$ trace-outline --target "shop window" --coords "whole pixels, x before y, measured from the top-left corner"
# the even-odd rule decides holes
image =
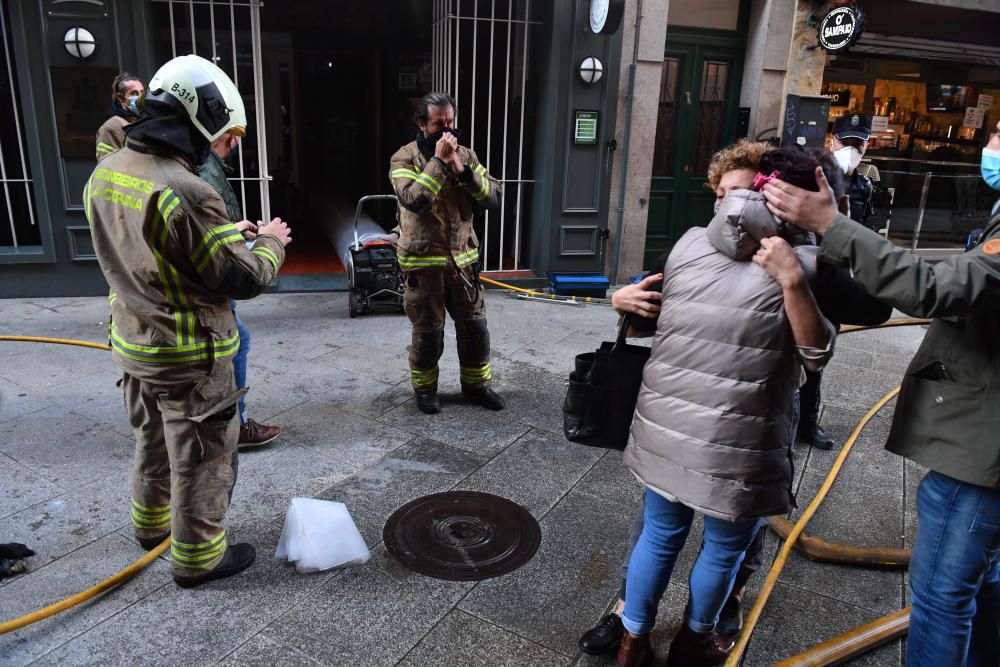
[[[16,65],[13,58],[8,8],[8,3],[0,3],[0,30],[2,34],[4,57],[0,63],[0,113],[6,120],[0,124],[0,208],[0,250],[41,245],[41,235],[38,224],[33,199],[33,185],[28,161],[24,122],[19,106],[20,97],[16,80]]]
[[[674,175],[674,138],[676,122],[676,99],[679,73],[680,69],[680,58],[667,56],[664,60],[659,101],[657,126],[652,171],[653,175],[668,177]]]

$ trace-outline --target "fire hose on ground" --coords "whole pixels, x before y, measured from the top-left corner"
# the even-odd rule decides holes
[[[909,560],[909,551],[901,549],[873,548],[831,544],[803,534],[804,528],[826,496],[863,428],[899,391],[898,386],[873,406],[857,425],[844,445],[824,483],[794,527],[783,517],[771,518],[771,527],[785,542],[747,618],[739,638],[726,662],[726,667],[735,667],[740,661],[762,611],[793,548],[798,548],[810,559],[828,562],[898,568],[905,567]],[[840,663],[905,634],[908,628],[909,607],[831,639],[779,664],[783,667],[818,667]],[[169,537],[133,564],[106,580],[80,593],[36,611],[0,624],[1,635],[24,627],[94,598],[126,581],[153,562],[170,547]],[[0,341],[29,342],[70,345],[106,350],[111,348],[106,344],[70,339],[28,336],[0,336]],[[841,327],[841,333],[870,329],[927,324],[929,320],[906,318],[893,320],[873,327]],[[542,293],[515,287],[486,278],[481,278],[484,282],[515,291],[540,296],[549,296]],[[610,299],[587,299],[588,303],[610,303]]]

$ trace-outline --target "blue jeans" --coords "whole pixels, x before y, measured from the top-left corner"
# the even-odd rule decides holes
[[[249,330],[241,320],[236,311],[236,303],[234,299],[231,303],[233,310],[240,339],[239,349],[233,358],[235,381],[239,389],[246,387],[248,357],[250,352],[251,342],[251,338]],[[239,409],[241,424],[246,423],[248,416],[245,404],[245,400],[241,398],[239,404]]]
[[[626,629],[633,634],[645,634],[653,628],[658,606],[669,580],[678,555],[685,543],[694,515],[694,510],[681,503],[669,501],[647,488],[645,492],[644,528],[630,559],[622,620]],[[756,535],[761,523],[759,519],[750,519],[733,522],[705,516],[703,546],[690,575],[690,602],[686,622],[691,629],[701,633],[711,631],[717,623],[719,614],[731,590],[736,573],[746,550]]]
[[[975,667],[996,666],[1000,647],[1000,490],[975,486],[932,471],[921,480],[916,499],[919,527],[909,569],[912,605],[907,652],[907,667]]]

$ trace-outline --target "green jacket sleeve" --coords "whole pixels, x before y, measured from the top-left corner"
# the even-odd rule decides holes
[[[933,264],[893,244],[876,233],[852,221],[840,214],[823,237],[820,258],[831,263],[849,267],[857,281],[864,285],[871,295],[892,305],[907,314],[923,317],[945,317],[1000,309],[1000,252],[990,253],[984,248],[990,240],[1000,238],[1000,225],[996,220],[988,227],[981,244],[970,251]]]

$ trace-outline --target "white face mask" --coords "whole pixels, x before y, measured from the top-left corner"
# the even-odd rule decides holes
[[[834,157],[845,174],[851,174],[857,168],[861,161],[862,156],[859,150],[851,146],[845,146],[833,152]]]

